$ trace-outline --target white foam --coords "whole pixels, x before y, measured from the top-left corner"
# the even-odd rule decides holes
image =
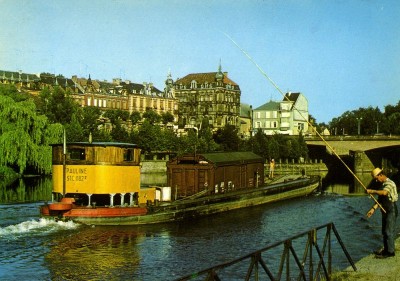
[[[76,229],[79,225],[71,221],[64,222],[62,221],[57,221],[49,219],[40,218],[38,221],[36,220],[25,221],[18,224],[4,227],[0,227],[0,236],[12,235],[16,235],[26,233],[33,233],[52,232],[65,229]]]

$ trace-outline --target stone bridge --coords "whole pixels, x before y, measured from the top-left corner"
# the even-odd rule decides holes
[[[323,138],[325,141],[316,137],[310,138],[306,138],[306,142],[308,146],[322,146],[326,148],[327,153],[333,154],[332,150],[341,157],[346,156],[352,157],[354,161],[354,172],[358,172],[371,171],[375,166],[379,166],[385,168],[387,167],[387,160],[393,161],[392,157],[397,157],[396,162],[399,162],[399,157],[398,153],[390,153],[394,151],[400,151],[400,136],[373,136],[369,137],[363,136],[328,136]]]

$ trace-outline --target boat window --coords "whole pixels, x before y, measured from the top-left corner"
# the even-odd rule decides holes
[[[124,152],[124,161],[133,161],[133,149],[125,149]]]
[[[69,149],[69,156],[71,160],[85,160],[85,149],[81,148],[71,148],[73,149]]]

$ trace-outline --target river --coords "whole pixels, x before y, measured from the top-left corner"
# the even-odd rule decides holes
[[[38,208],[42,200],[50,194],[48,180],[37,180],[35,188],[24,183],[24,187],[15,187],[11,190],[4,188],[0,194],[0,244],[0,280],[172,280],[239,257],[318,226],[333,222],[353,260],[356,261],[367,255],[380,246],[380,213],[367,220],[365,214],[374,202],[364,194],[357,184],[331,181],[324,183],[324,191],[310,196],[211,216],[185,222],[146,226],[86,226],[68,222],[56,222],[40,218]],[[349,265],[342,251],[334,250],[334,269],[341,269]],[[272,253],[271,260],[279,260],[281,254],[276,251]],[[39,187],[40,193],[34,192]],[[14,203],[27,201],[31,203]],[[236,276],[228,279],[235,280]]]

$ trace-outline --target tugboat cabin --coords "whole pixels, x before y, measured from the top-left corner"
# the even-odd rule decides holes
[[[116,200],[121,206],[126,202],[133,206],[135,198],[140,190],[140,149],[134,144],[124,143],[92,142],[78,142],[74,143],[60,144],[52,144],[53,195],[74,198],[77,204],[88,205],[94,204],[114,206],[114,195],[119,194]]]
[[[264,162],[262,157],[251,152],[232,152],[228,153],[212,153],[184,155],[170,160],[167,164],[167,182],[171,189],[171,195],[175,200],[186,197],[200,195],[205,195],[228,192],[240,189],[251,188],[255,188],[264,185]]]

